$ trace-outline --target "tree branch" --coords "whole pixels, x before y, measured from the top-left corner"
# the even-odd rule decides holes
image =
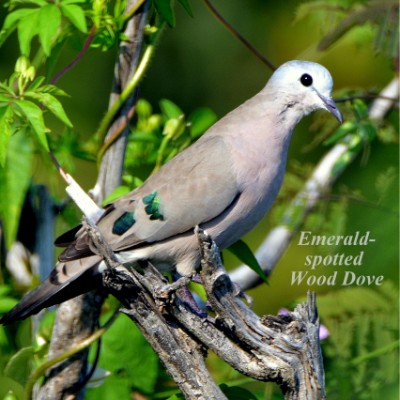
[[[266,316],[259,318],[235,296],[235,290],[221,263],[218,248],[204,232],[199,230],[198,235],[203,257],[201,278],[216,318],[195,313],[190,306],[177,293],[167,301],[160,294],[166,286],[165,278],[150,264],[143,266],[142,274],[134,270],[129,271],[122,266],[107,269],[104,284],[110,292],[122,302],[126,308],[123,312],[134,321],[157,353],[165,366],[187,399],[227,399],[207,371],[204,360],[208,348],[238,371],[255,379],[275,382],[281,387],[286,399],[325,399],[324,378],[321,352],[319,345],[319,323],[314,294],[309,293],[307,304],[298,306],[295,311],[286,316]],[[98,249],[101,254],[107,254],[108,250]]]

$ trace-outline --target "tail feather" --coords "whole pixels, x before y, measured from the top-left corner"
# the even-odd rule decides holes
[[[86,259],[76,260],[70,263],[58,264],[49,277],[40,285],[25,295],[17,305],[0,319],[0,324],[9,324],[15,321],[24,319],[32,315],[37,313],[43,309],[61,303],[79,295],[88,292],[101,285],[101,274],[98,270],[100,259],[98,256],[93,256]],[[81,268],[77,271],[77,261],[81,264]],[[73,271],[72,275],[69,274]]]

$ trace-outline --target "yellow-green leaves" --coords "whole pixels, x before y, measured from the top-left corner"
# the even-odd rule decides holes
[[[37,142],[44,150],[48,151],[49,149],[46,133],[49,129],[45,126],[44,115],[46,110],[50,112],[68,127],[72,127],[72,124],[65,112],[60,102],[54,95],[65,95],[65,93],[54,86],[44,84],[44,79],[39,77],[35,80],[35,70],[26,57],[22,56],[17,60],[14,73],[10,78],[8,82],[0,84],[0,165],[4,166],[6,155],[8,141],[12,134],[22,129],[26,134],[31,135],[35,138]]]
[[[65,0],[57,2],[48,2],[44,0],[29,0],[18,4],[25,4],[30,6],[23,8],[19,8],[9,13],[4,22],[0,35],[0,46],[15,29],[18,33],[18,38],[21,54],[28,57],[30,55],[32,39],[37,35],[44,54],[48,57],[60,34],[65,30],[68,23],[70,23],[83,33],[87,33],[87,28],[85,16],[85,12],[81,6],[76,4],[84,3],[84,0]]]
[[[47,134],[50,130],[45,125],[45,115],[47,111],[56,116],[66,127],[72,127],[71,123],[56,95],[65,95],[65,93],[54,86],[44,84],[44,78],[35,78],[35,70],[26,57],[21,57],[17,60],[14,72],[7,82],[0,83],[0,192],[4,194],[0,207],[0,218],[4,224],[4,232],[7,246],[11,245],[16,236],[22,206],[29,184],[32,170],[31,163],[34,151],[38,148],[49,151]]]
[[[22,111],[22,115],[25,117],[37,138],[39,142],[44,148],[47,152],[49,149],[45,132],[45,126],[42,111],[37,105],[30,101],[23,100],[19,100],[14,103],[16,107]]]
[[[30,91],[25,93],[25,96],[37,101],[43,106],[45,107],[54,115],[68,127],[72,127],[72,124],[65,112],[60,101],[55,97],[49,93],[38,91]]]
[[[180,151],[188,146],[201,135],[217,120],[217,116],[211,109],[204,107],[196,109],[188,115],[177,105],[169,100],[163,98],[160,102],[160,113],[154,113],[151,104],[144,99],[140,99],[136,106],[136,110],[137,122],[131,133],[127,151],[126,161],[128,169],[139,164],[155,165],[155,170],[159,168],[164,162],[170,159]]]
[[[56,35],[61,23],[61,13],[58,7],[53,4],[46,4],[45,6],[41,7],[38,13],[38,34],[44,53],[48,56],[50,55],[53,41]]]
[[[86,33],[87,31],[87,27],[84,12],[82,8],[74,3],[80,3],[83,1],[75,0],[65,0],[60,3],[60,6],[64,16],[81,32]]]

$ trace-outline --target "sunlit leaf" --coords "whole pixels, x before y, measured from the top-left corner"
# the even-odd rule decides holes
[[[127,186],[120,186],[118,187],[104,199],[103,204],[105,205],[110,203],[123,196],[131,191],[131,188]]]
[[[45,131],[45,126],[43,118],[43,113],[41,109],[37,105],[30,101],[24,100],[19,100],[14,103],[23,113],[29,122],[39,142],[47,152],[49,148]]]
[[[160,105],[163,115],[168,119],[172,119],[177,118],[184,114],[182,110],[174,103],[171,101],[167,99],[164,99],[160,100]]]
[[[69,4],[61,3],[60,5],[63,13],[65,17],[69,19],[74,26],[79,30],[84,33],[87,33],[87,28],[84,11],[81,7],[73,4]]]
[[[38,32],[38,21],[39,9],[27,15],[19,21],[18,26],[18,35],[20,50],[23,55],[29,56],[31,43],[32,39]]]
[[[331,145],[337,143],[337,142],[348,134],[352,133],[356,130],[358,125],[356,121],[352,120],[350,121],[346,121],[338,127],[335,131],[328,139],[323,142],[324,145]]]
[[[11,98],[0,93],[0,107],[6,107],[9,103],[11,99]]]
[[[53,95],[60,96],[68,96],[68,94],[57,86],[51,84],[47,84],[37,89],[36,92],[49,93]]]
[[[359,99],[355,99],[352,104],[354,111],[355,114],[358,119],[363,119],[368,118],[368,108],[365,102]]]
[[[72,4],[86,3],[84,2],[87,0],[62,0],[61,3],[65,5]]]
[[[18,300],[15,299],[10,297],[0,297],[0,312],[1,314],[5,313],[9,311],[18,303]]]
[[[25,95],[26,97],[30,97],[37,100],[45,106],[49,110],[59,119],[65,124],[69,127],[72,127],[72,124],[65,112],[60,101],[49,93],[26,92]]]
[[[203,107],[205,108],[198,108],[188,116],[188,120],[191,124],[190,129],[190,133],[193,138],[196,138],[206,131],[209,127],[213,125],[217,120],[217,115],[209,108]]]
[[[22,8],[24,9],[19,9],[12,12],[7,15],[4,21],[3,28],[5,30],[7,30],[11,28],[15,25],[16,25],[19,20],[31,14],[36,12],[37,10],[30,8]]]
[[[24,397],[24,387],[16,381],[11,378],[4,376],[0,375],[0,385],[1,391],[5,394],[2,400],[16,400],[23,399]]]
[[[50,55],[52,43],[55,38],[61,22],[61,13],[58,7],[52,4],[48,4],[40,9],[38,19],[39,29],[38,33],[43,50],[46,55]]]

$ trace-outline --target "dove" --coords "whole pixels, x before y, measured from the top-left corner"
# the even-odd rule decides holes
[[[329,72],[325,67],[313,62],[294,60],[281,65],[272,75],[264,88],[257,94],[218,121],[192,145],[180,153],[147,179],[140,187],[105,207],[104,212],[96,224],[121,264],[132,267],[143,261],[151,262],[160,272],[177,271],[181,276],[190,277],[199,265],[201,260],[199,246],[194,230],[197,225],[208,233],[220,249],[228,247],[254,228],[271,207],[280,189],[285,172],[290,141],[295,127],[303,117],[318,109],[327,110],[342,123],[342,116],[331,96],[333,81]],[[86,229],[78,227],[61,236],[54,244],[65,247],[48,279],[29,293],[8,313],[0,319],[0,323],[5,324],[30,316],[45,308],[62,302],[100,286],[102,281],[102,274],[107,267],[105,261],[92,250]]]

